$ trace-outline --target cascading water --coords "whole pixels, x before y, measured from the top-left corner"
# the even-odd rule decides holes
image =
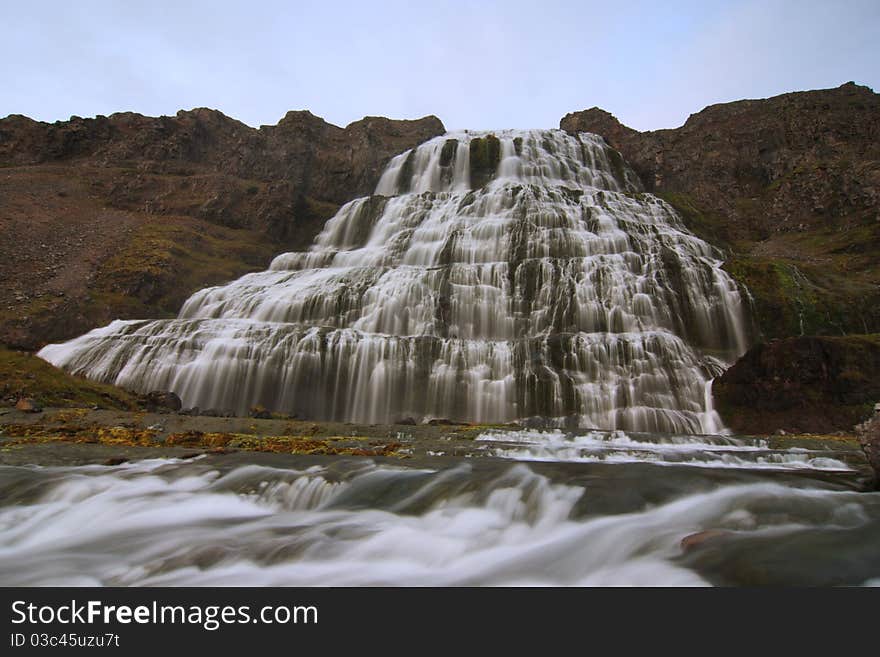
[[[498,423],[538,416],[585,427],[714,434],[722,428],[706,390],[712,378],[747,348],[741,297],[712,247],[686,231],[672,207],[640,189],[638,179],[598,135],[536,130],[448,133],[394,158],[385,169],[374,195],[348,202],[327,224],[308,252],[281,254],[267,270],[192,295],[175,320],[119,321],[64,344],[47,346],[40,356],[75,373],[142,391],[165,389],[178,393],[186,405],[243,411],[256,404],[316,419],[387,423],[410,417]]]

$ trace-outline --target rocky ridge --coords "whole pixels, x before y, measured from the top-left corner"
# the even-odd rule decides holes
[[[116,318],[173,316],[191,292],[263,267],[274,254],[287,249],[305,247],[342,202],[371,192],[390,157],[446,131],[437,117],[400,121],[370,116],[341,129],[305,111],[290,112],[276,125],[255,129],[213,110],[199,108],[169,117],[148,117],[129,112],[46,124],[16,114],[0,120],[0,343],[32,350],[50,341],[67,339]]]
[[[566,115],[559,125],[568,132],[597,132],[622,154],[641,177],[646,188],[677,207],[693,232],[728,251],[727,270],[751,290],[758,327],[766,338],[816,334],[836,335],[880,332],[880,268],[876,256],[880,243],[880,96],[868,88],[848,82],[838,88],[786,94],[763,100],[746,100],[710,106],[691,116],[681,128],[642,132],[634,131],[598,107]]]

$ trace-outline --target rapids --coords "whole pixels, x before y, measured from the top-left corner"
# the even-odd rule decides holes
[[[880,582],[880,493],[863,493],[848,452],[825,453],[796,448],[772,449],[762,442],[724,437],[544,432],[486,432],[477,442],[486,448],[483,457],[422,459],[405,468],[392,461],[244,453],[187,460],[153,459],[112,466],[42,467],[0,465],[0,581],[1,585],[299,585],[304,586],[389,585],[860,585]]]
[[[374,195],[351,201],[329,220],[309,251],[277,255],[269,269],[193,294],[173,320],[118,321],[69,342],[45,347],[39,356],[74,373],[140,391],[173,390],[187,405],[246,413],[254,405],[307,418],[373,423],[435,418],[499,424],[533,417],[548,418],[558,426],[716,434],[724,429],[711,404],[710,381],[747,348],[749,335],[737,284],[721,269],[720,253],[687,231],[676,212],[659,198],[641,191],[638,178],[600,137],[586,133],[574,136],[555,130],[449,133],[393,158],[382,175]]]

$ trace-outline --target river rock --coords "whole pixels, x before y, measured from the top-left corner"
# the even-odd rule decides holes
[[[15,408],[20,411],[26,412],[37,413],[42,412],[42,409],[33,398],[22,398],[17,401]]]
[[[859,438],[859,442],[869,464],[873,470],[874,476],[875,487],[880,488],[880,413],[875,413],[874,417],[856,427],[856,430]]]
[[[235,413],[232,411],[227,409],[223,410],[217,409],[211,408],[213,409],[206,409],[200,412],[200,415],[206,417],[213,417],[228,418],[235,417]]]
[[[692,534],[685,537],[681,540],[680,545],[683,552],[688,552],[694,549],[702,547],[708,542],[731,534],[729,530],[715,529],[711,529]]]
[[[178,395],[170,391],[152,391],[146,395],[145,404],[150,410],[162,410],[179,411],[182,407],[182,402]]]
[[[272,419],[272,413],[268,410],[262,406],[257,406],[251,407],[249,414],[250,417],[256,419]]]

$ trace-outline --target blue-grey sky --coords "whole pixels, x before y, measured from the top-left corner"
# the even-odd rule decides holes
[[[849,80],[880,89],[880,0],[768,0],[668,2],[519,0],[292,1],[80,0],[0,0],[0,116],[17,113],[48,121],[131,110],[150,115],[173,114],[180,108],[212,107],[253,126],[273,124],[289,109],[307,109],[331,122],[343,126],[368,114],[410,119],[436,113],[449,129],[556,127],[564,113],[598,105],[637,130],[680,126],[689,115],[712,103],[771,96],[788,91],[837,86]]]

